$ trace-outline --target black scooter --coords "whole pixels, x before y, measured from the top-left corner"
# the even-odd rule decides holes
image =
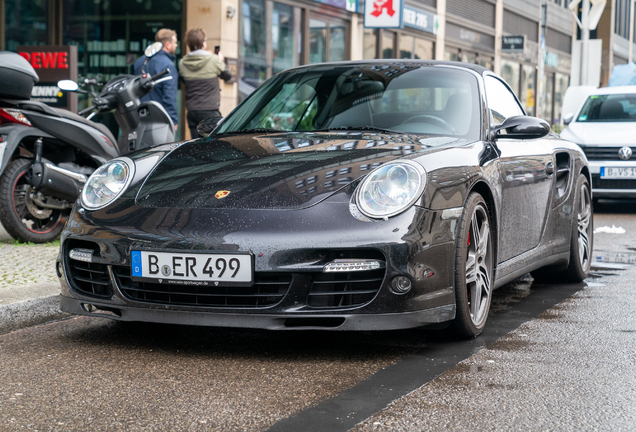
[[[93,91],[93,105],[77,114],[28,99],[37,75],[28,62],[16,53],[0,53],[0,141],[0,220],[6,231],[17,241],[39,243],[52,241],[59,235],[71,208],[91,173],[106,161],[134,150],[174,141],[175,131],[173,122],[163,107],[155,102],[141,102],[140,98],[150,92],[156,83],[172,78],[166,70],[154,76],[144,74],[140,76],[120,75],[107,82],[99,94]],[[102,113],[115,110],[114,116],[122,131],[118,141],[107,127],[81,116],[90,112]],[[58,88],[68,91],[82,91],[74,81],[59,81]],[[146,58],[150,58],[161,50],[161,43],[156,43],[146,49]],[[86,80],[83,84],[94,86],[96,81]]]

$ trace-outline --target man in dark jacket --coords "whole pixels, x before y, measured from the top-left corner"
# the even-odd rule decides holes
[[[177,105],[176,100],[178,87],[179,77],[174,55],[178,45],[176,32],[169,29],[160,29],[155,36],[155,41],[163,43],[163,49],[148,61],[145,68],[145,72],[152,76],[169,68],[172,79],[164,81],[154,86],[152,91],[141,99],[143,102],[148,101],[155,101],[161,104],[165,109],[171,118],[176,129],[178,125]],[[144,54],[134,63],[134,75],[141,75],[143,63],[146,59]]]
[[[231,78],[231,73],[223,61],[223,57],[219,50],[218,55],[207,51],[206,36],[202,29],[196,28],[188,31],[186,35],[186,42],[190,50],[188,54],[182,58],[179,64],[179,73],[185,84],[185,96],[188,125],[190,129],[192,138],[198,138],[197,125],[206,118],[215,117],[221,118],[220,108],[220,89],[218,77],[226,81]]]

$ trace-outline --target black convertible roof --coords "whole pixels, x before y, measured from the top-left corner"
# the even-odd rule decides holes
[[[288,70],[296,70],[309,68],[317,66],[330,66],[334,67],[343,66],[351,66],[356,67],[370,65],[384,65],[417,64],[424,66],[452,66],[471,70],[481,75],[485,72],[492,72],[491,70],[480,65],[462,62],[454,61],[426,60],[396,59],[381,59],[377,60],[361,60],[323,63],[317,63],[295,67]]]

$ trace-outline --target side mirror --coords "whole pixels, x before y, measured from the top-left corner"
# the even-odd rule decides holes
[[[220,122],[224,118],[220,117],[212,117],[205,119],[198,124],[197,128],[197,132],[203,137],[209,137]]]
[[[566,125],[568,125],[573,121],[574,115],[573,113],[567,113],[563,118],[563,123]]]
[[[79,86],[75,81],[69,80],[62,80],[57,82],[57,87],[60,89],[64,91],[74,92],[78,91],[79,87]]]
[[[161,51],[163,48],[163,44],[160,42],[155,42],[146,48],[144,53],[147,58],[151,58]]]
[[[500,125],[496,126],[493,132],[495,137],[501,139],[507,138],[514,139],[534,139],[546,136],[550,131],[550,125],[544,120],[539,118],[528,116],[514,116],[508,118]]]

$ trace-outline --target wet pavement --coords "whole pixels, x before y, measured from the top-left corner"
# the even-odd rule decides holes
[[[368,333],[278,332],[124,323],[84,317],[71,318],[0,335],[0,430],[170,430],[271,431],[404,430],[634,430],[636,407],[633,402],[636,377],[636,304],[632,301],[636,268],[630,261],[636,242],[636,217],[616,206],[596,215],[595,226],[623,226],[627,234],[596,234],[596,265],[587,285],[532,285],[529,277],[496,291],[486,332],[472,341],[449,341],[442,331],[420,330]]]

